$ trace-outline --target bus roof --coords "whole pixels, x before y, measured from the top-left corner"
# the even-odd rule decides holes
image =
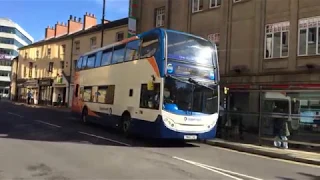
[[[91,54],[101,51],[103,51],[110,48],[114,46],[117,46],[140,38],[153,31],[158,31],[156,30],[171,32],[175,33],[182,34],[189,36],[190,36],[201,39],[207,41],[209,41],[208,40],[202,37],[187,33],[180,31],[173,30],[169,29],[158,28],[154,28],[154,29],[147,31],[132,37],[124,39],[124,40],[107,45],[97,49],[91,51],[83,54],[82,56],[90,55]]]

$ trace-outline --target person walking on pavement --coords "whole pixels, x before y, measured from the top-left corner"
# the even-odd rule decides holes
[[[274,126],[273,130],[275,138],[274,142],[274,146],[278,148],[281,148],[288,149],[288,136],[290,136],[290,132],[289,130],[288,123],[287,119],[279,117],[275,117],[274,120]],[[277,113],[282,113],[283,111],[283,110],[277,107],[275,107],[274,112]]]
[[[29,90],[27,94],[27,103],[30,104],[32,96],[32,94],[30,90]]]
[[[59,93],[57,98],[58,104],[59,108],[61,105],[62,99],[60,94]]]

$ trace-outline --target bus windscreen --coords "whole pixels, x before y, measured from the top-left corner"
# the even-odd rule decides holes
[[[212,45],[209,41],[205,40],[192,36],[176,32],[168,31],[167,32],[167,42],[168,58],[170,59],[174,59],[182,61],[187,61],[193,63],[200,64],[208,66],[216,66],[214,58],[214,50]]]

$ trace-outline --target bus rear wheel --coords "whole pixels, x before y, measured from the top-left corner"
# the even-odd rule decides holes
[[[87,123],[88,112],[87,108],[84,108],[82,112],[81,119],[83,123]]]
[[[128,135],[129,133],[130,128],[131,124],[131,119],[129,115],[124,114],[121,119],[122,119],[121,124],[122,122],[121,127],[121,129],[123,133],[123,134]]]

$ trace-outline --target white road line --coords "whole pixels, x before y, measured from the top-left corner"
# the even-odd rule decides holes
[[[188,163],[211,171],[216,172],[223,175],[227,176],[234,179],[241,180],[243,179],[230,175],[228,175],[231,174],[255,180],[262,180],[262,179],[247,175],[238,173],[236,172],[231,171],[219,168],[207,165],[192,161],[177,157],[174,156],[173,158],[178,160],[183,161]],[[224,174],[226,173],[230,173],[228,174]]]
[[[80,134],[88,135],[89,136],[94,137],[105,140],[116,143],[127,146],[131,146],[132,145],[128,144],[122,142],[107,138],[100,136],[96,136],[98,135],[91,134],[84,132],[79,131]]]
[[[18,114],[10,112],[6,112],[9,114],[12,115],[22,118],[25,117]]]
[[[60,128],[62,127],[60,126],[46,122],[39,120],[34,120],[37,122],[48,125],[53,127]]]
[[[278,161],[283,163],[287,163],[303,166],[307,166],[311,167],[320,168],[319,166],[311,164],[308,164],[300,162],[290,161],[292,160],[279,159],[266,156],[256,154],[252,154],[248,152],[244,152],[231,149],[223,148],[225,147],[212,146],[212,147],[226,151],[227,151],[240,154],[245,155],[256,157],[264,159],[267,159],[273,161]]]

